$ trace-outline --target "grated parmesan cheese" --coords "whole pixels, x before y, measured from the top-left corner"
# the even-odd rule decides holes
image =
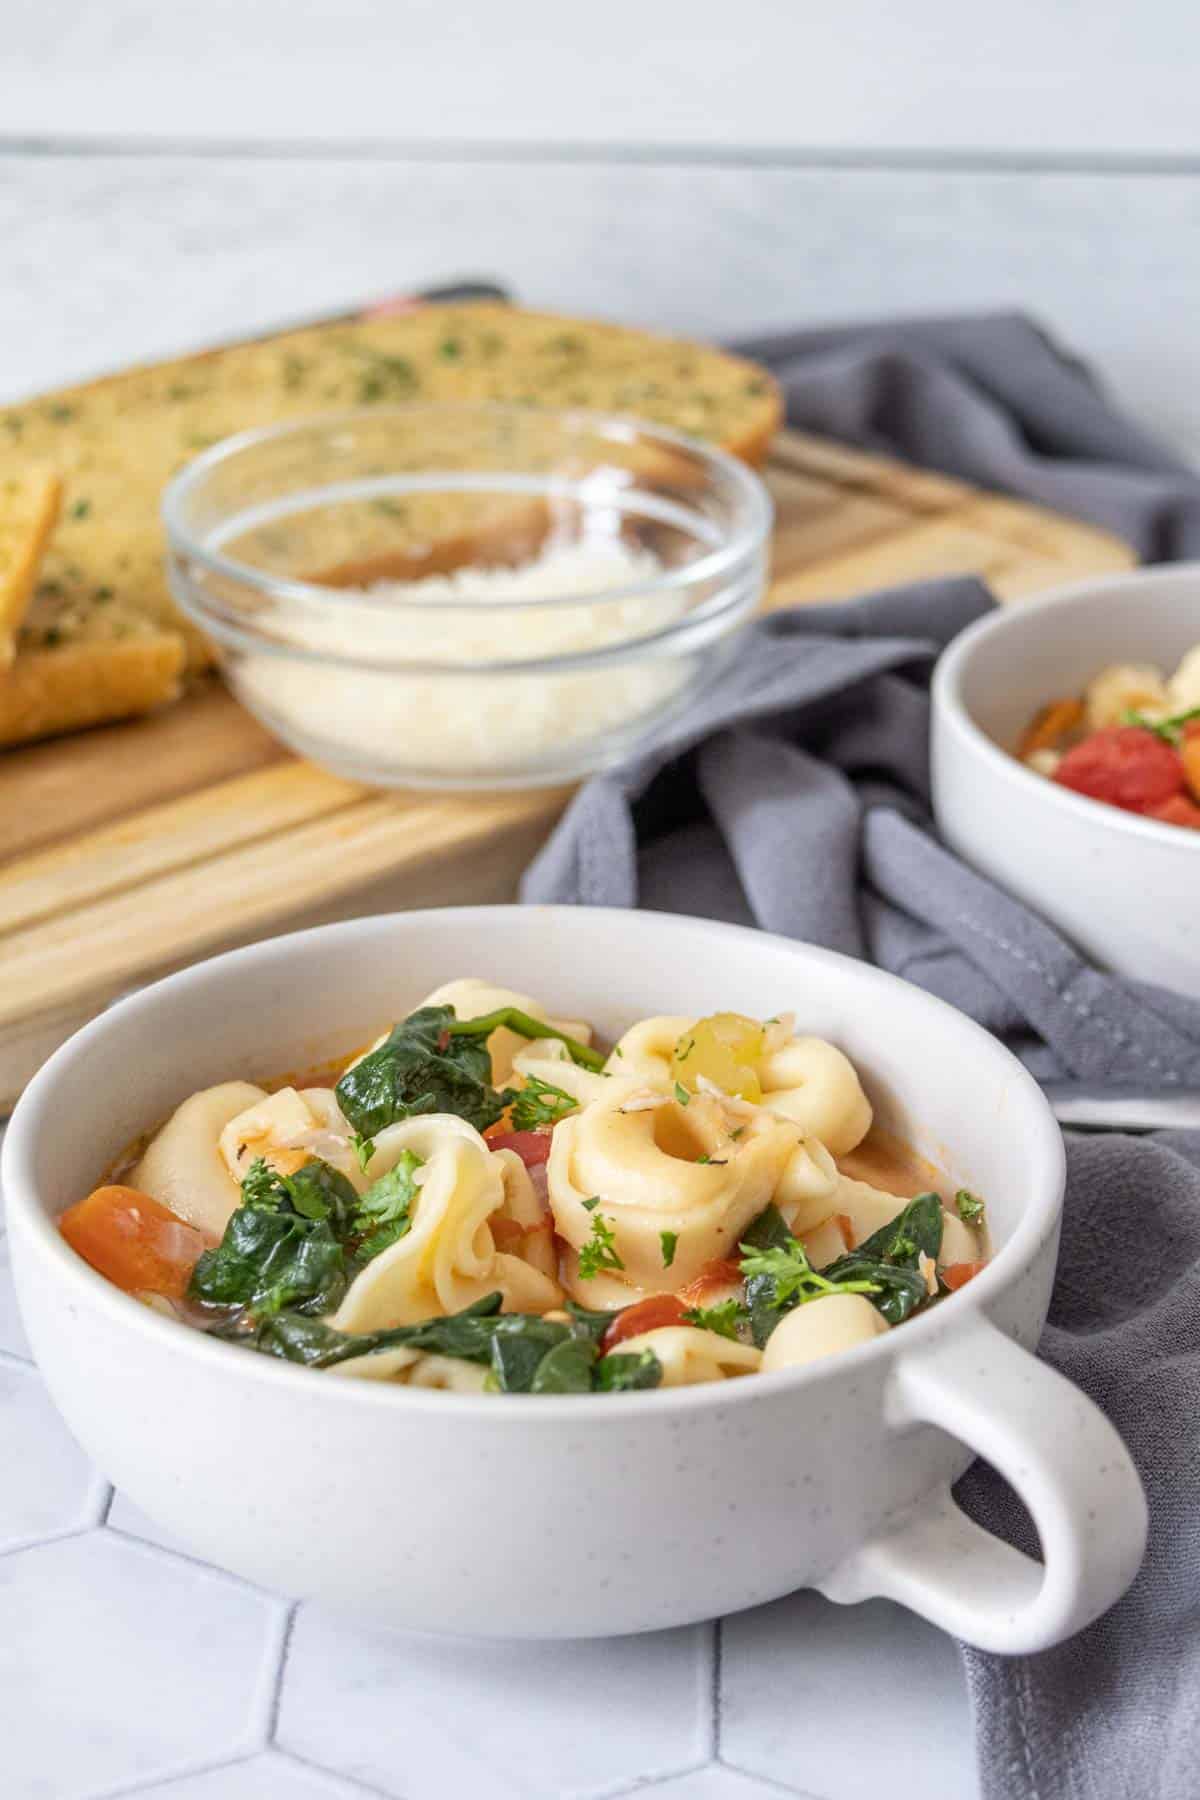
[[[325,659],[317,663],[251,651],[231,663],[230,678],[242,698],[303,736],[319,761],[322,743],[361,766],[378,765],[380,773],[487,774],[555,756],[568,759],[574,747],[659,709],[677,693],[690,672],[683,658],[661,657],[576,672],[454,672],[455,665],[519,662],[600,650],[649,636],[680,619],[688,605],[685,595],[670,592],[601,601],[598,605],[529,606],[520,602],[593,597],[653,581],[664,568],[657,555],[614,538],[548,546],[537,558],[518,568],[474,567],[410,582],[381,582],[360,590],[334,590],[287,625],[287,641]],[[446,673],[393,666],[423,662],[451,665]],[[373,608],[339,605],[343,591],[351,602],[369,599]],[[469,613],[455,602],[473,601],[481,610]],[[347,666],[350,658],[380,667]]]

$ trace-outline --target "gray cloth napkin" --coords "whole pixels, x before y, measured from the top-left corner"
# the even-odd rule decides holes
[[[1094,970],[1045,922],[957,861],[935,838],[928,811],[928,676],[939,648],[993,603],[975,580],[954,579],[770,617],[754,625],[731,672],[623,767],[595,778],[579,792],[523,882],[523,899],[655,908],[732,919],[869,959],[956,1004],[1006,1040],[1037,1076],[1200,1084],[1200,1003]],[[1003,1660],[965,1649],[985,1800],[1180,1800],[1200,1790],[1200,1484],[1200,1133],[1072,1142],[1061,1269],[1041,1353],[1093,1396],[1122,1431],[1147,1485],[1152,1524],[1149,1554],[1133,1589],[1110,1614],[1065,1646],[1037,1657]],[[1009,1490],[980,1464],[963,1479],[959,1497],[977,1519],[1028,1548],[1028,1521]]]
[[[1120,534],[1148,561],[1200,557],[1200,476],[1112,407],[1085,366],[1060,350],[1034,322],[1017,314],[995,314],[803,330],[744,342],[736,347],[769,363],[785,387],[790,423],[893,455],[1090,520]]]

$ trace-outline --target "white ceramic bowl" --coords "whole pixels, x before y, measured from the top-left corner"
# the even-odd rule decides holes
[[[451,909],[361,920],[258,944],[175,975],[98,1017],[52,1057],[18,1104],[4,1147],[3,1173],[19,1301],[39,1365],[69,1425],[109,1477],[185,1546],[258,1582],[323,1601],[356,1617],[413,1629],[491,1636],[600,1635],[668,1626],[751,1605],[811,1583],[840,1601],[887,1593],[969,1641],[1000,1651],[1031,1651],[1059,1640],[1103,1611],[1128,1585],[1143,1552],[1146,1509],[1137,1476],[1116,1434],[1089,1400],[1030,1354],[1042,1328],[1054,1273],[1064,1175],[1062,1139],[1035,1082],[993,1038],[944,1004],[867,965],[739,928],[658,914],[530,907]],[[140,1307],[79,1261],[55,1230],[55,1214],[92,1188],[110,1158],[193,1089],[233,1075],[264,1076],[358,1044],[446,977],[486,971],[614,1034],[639,1015],[735,1007],[764,1016],[795,1007],[806,1029],[837,1039],[858,1064],[883,1121],[987,1199],[997,1256],[966,1290],[884,1338],[812,1367],[689,1389],[586,1397],[465,1396],[339,1381],[223,1345]],[[966,1520],[948,1490],[978,1452],[998,1467],[1026,1501],[1044,1545],[1045,1569]]]
[[[1079,692],[1106,663],[1156,662],[1169,671],[1200,639],[1200,563],[1142,571],[1084,583],[989,616],[955,639],[940,659],[933,682],[932,763],[934,809],[940,833],[960,856],[1047,918],[1100,966],[1200,997],[1200,833],[1150,820],[1073,793],[1020,764],[1011,752],[1033,713],[1051,697]]]

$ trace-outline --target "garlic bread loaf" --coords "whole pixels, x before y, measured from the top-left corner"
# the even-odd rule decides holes
[[[494,400],[632,414],[720,444],[751,463],[762,462],[782,414],[778,389],[766,370],[725,352],[628,328],[527,312],[498,302],[459,302],[329,323],[129,371],[0,409],[0,482],[35,465],[52,469],[63,484],[63,504],[17,637],[17,662],[0,680],[0,745],[157,705],[176,689],[180,662],[201,669],[211,659],[207,643],[176,611],[167,588],[159,507],[163,486],[198,452],[232,433],[342,408],[428,400]],[[372,558],[409,541],[427,555],[451,529],[438,517],[435,494],[387,524],[387,543],[349,543],[337,564]],[[19,700],[14,682],[29,658],[54,659],[74,650],[80,671],[117,652],[121,645],[124,665],[155,669],[136,705],[135,684],[98,680],[72,704],[65,663],[42,660]],[[54,709],[40,715],[38,696],[57,693]],[[164,638],[175,640],[179,653],[172,663]],[[480,525],[495,528],[494,505]]]

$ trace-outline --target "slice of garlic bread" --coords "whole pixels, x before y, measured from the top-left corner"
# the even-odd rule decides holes
[[[160,504],[164,486],[196,453],[235,432],[340,409],[420,401],[496,401],[630,414],[716,443],[753,464],[763,461],[782,412],[778,387],[765,369],[722,351],[621,326],[527,312],[500,302],[458,302],[323,324],[151,366],[147,366],[0,409],[0,483],[30,481],[33,467],[53,468],[64,487],[64,502],[17,636],[21,690],[46,702],[18,698],[12,685],[0,699],[0,744],[140,711],[132,669],[155,670],[144,691],[157,706],[175,682],[173,639],[194,671],[211,665],[211,646],[173,606],[166,579]],[[309,546],[296,528],[296,572],[352,580],[359,573],[422,573],[454,560],[466,529],[505,534],[512,524],[496,497],[472,497],[480,517],[447,509],[440,495],[416,495],[402,507],[364,506],[362,518],[342,517],[335,533]],[[99,646],[136,639],[85,694],[82,673],[113,654]],[[51,659],[78,651],[71,670]]]
[[[0,670],[10,665],[15,655],[18,631],[25,617],[42,559],[59,513],[63,483],[55,473],[45,468],[7,469],[0,477]]]

